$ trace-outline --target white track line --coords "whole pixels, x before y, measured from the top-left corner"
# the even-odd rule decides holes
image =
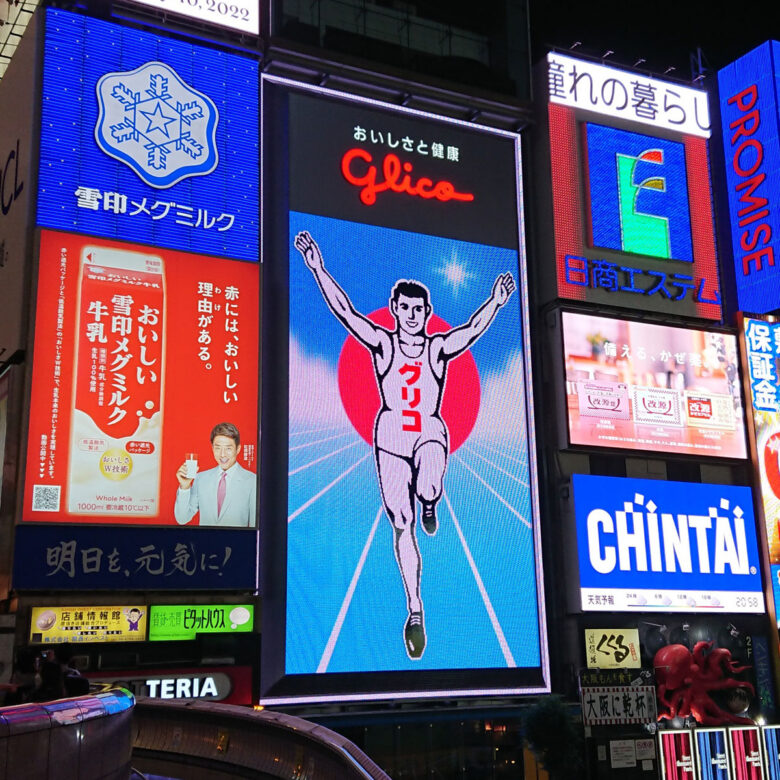
[[[490,450],[503,457],[518,463],[528,468],[528,458],[518,458],[510,455],[496,446],[485,443],[485,442],[478,441],[473,443],[475,443],[484,448]]]
[[[465,462],[461,456],[456,455],[452,456],[459,461],[462,465],[476,477],[476,479],[480,482],[508,509],[530,529],[532,528],[532,524],[525,518],[501,496],[476,472]]]
[[[459,523],[449,499],[448,494],[444,491],[443,496],[450,514],[457,533],[464,550],[465,554],[495,633],[500,647],[508,667],[517,667],[503,631],[491,602],[483,581],[480,575]]]
[[[349,435],[350,431],[346,431],[346,432],[335,435],[292,447],[289,448],[289,451],[293,451],[304,448],[316,445],[317,444],[329,441]]]
[[[316,671],[320,673],[326,672],[353,596],[381,517],[384,509],[380,506],[358,562],[327,643]]]
[[[470,447],[464,447],[465,450],[487,463],[488,465],[504,474],[515,481],[528,488],[528,483],[523,480],[519,477],[507,471],[493,462],[481,455]]]
[[[290,432],[288,437],[298,436],[307,434],[312,433],[318,433],[337,429],[338,426],[329,426],[324,428],[310,429],[302,431]]]
[[[328,459],[345,450],[355,446],[363,440],[361,439],[338,449],[288,472],[288,476],[292,476],[321,462]]]
[[[372,454],[370,452],[337,477],[301,506],[288,516],[288,523],[294,519],[320,498],[323,495],[345,477]]]

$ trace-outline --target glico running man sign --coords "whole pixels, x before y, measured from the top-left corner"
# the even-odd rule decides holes
[[[270,181],[290,180],[289,201],[271,195],[267,252],[288,258],[289,270],[277,278],[270,262],[264,279],[267,323],[287,314],[289,337],[282,351],[265,353],[277,366],[285,353],[289,380],[274,387],[270,373],[262,391],[288,408],[287,428],[264,420],[263,447],[288,451],[288,461],[268,483],[284,487],[265,509],[278,531],[264,545],[273,561],[264,568],[269,584],[285,577],[284,599],[264,610],[266,638],[285,625],[285,635],[265,644],[263,700],[376,698],[457,690],[461,692],[542,690],[546,685],[538,542],[522,229],[518,220],[518,136],[478,130],[416,113],[387,109],[270,80],[263,86],[266,136],[284,145],[264,150]],[[279,304],[289,282],[288,305]]]

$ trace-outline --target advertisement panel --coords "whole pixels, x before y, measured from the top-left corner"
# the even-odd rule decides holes
[[[75,526],[30,524],[16,526],[13,585],[16,590],[210,590],[257,589],[255,537],[241,530],[202,529],[197,531],[174,528],[125,527],[120,530],[112,526]]]
[[[707,140],[710,134],[707,92],[551,52],[547,58],[547,107],[557,289],[559,297],[641,310],[712,319],[721,318],[721,302],[714,231]]]
[[[639,633],[637,629],[585,629],[586,660],[588,668],[610,669],[615,668],[641,668]]]
[[[3,304],[0,308],[0,371],[17,350],[25,348],[26,330],[23,326],[25,295],[25,269],[29,255],[28,237],[31,225],[32,170],[34,113],[37,95],[36,85],[35,30],[34,25],[21,40],[7,69],[0,80],[0,288],[3,292]]]
[[[42,230],[41,236],[30,419],[23,521],[252,527],[256,525],[259,271],[257,265]]]
[[[746,392],[749,396],[752,413],[751,431],[754,456],[754,466],[758,474],[761,510],[770,566],[776,618],[780,629],[780,525],[780,462],[778,456],[780,449],[780,379],[777,360],[780,353],[780,323],[745,317],[742,321],[742,339],[746,370]]]
[[[259,35],[259,15],[260,3],[256,0],[202,0],[202,2],[190,2],[190,0],[130,0],[134,3],[147,6],[163,12],[185,17],[198,21],[227,28],[242,33],[253,35]]]
[[[732,780],[729,748],[727,737],[727,732],[725,728],[697,728],[695,732],[695,738],[698,775],[698,780]]]
[[[730,727],[729,732],[729,740],[731,752],[734,780],[765,780],[765,775],[760,733],[758,726],[747,726],[745,727]]]
[[[745,458],[747,454],[743,406],[739,379],[736,337],[728,334],[565,312],[562,318],[570,444],[717,457]]]
[[[269,454],[286,445],[289,462],[269,482],[288,489],[268,496],[287,517],[278,552],[286,563],[286,600],[263,613],[270,626],[287,626],[263,667],[280,669],[281,683],[266,672],[263,701],[417,695],[431,689],[476,693],[479,685],[498,691],[542,689],[545,664],[538,549],[524,258],[518,207],[519,137],[310,91],[271,79],[264,82],[264,112],[278,118],[265,137],[286,139],[287,149],[264,150],[271,181],[289,174],[290,195],[269,221],[268,247],[289,257],[289,271],[264,276],[265,295],[278,303],[264,309],[265,327],[287,314],[289,381],[268,389],[289,410],[286,430],[270,419],[263,440]],[[443,670],[447,675],[420,674],[421,670]]]
[[[780,726],[776,725],[766,725],[761,728],[767,775],[767,780],[780,780]]]
[[[660,763],[662,780],[692,780],[696,777],[695,771],[693,737],[691,731],[685,730],[677,730],[673,731],[659,731],[658,736],[660,747]]]
[[[661,608],[666,612],[764,613],[764,603],[751,490],[747,487],[585,475],[576,474],[572,476],[577,532],[581,604],[583,611],[645,611]]]
[[[149,629],[149,641],[195,640],[199,634],[222,634],[252,632],[254,615],[254,606],[250,604],[245,605],[227,604],[208,604],[206,605],[154,605],[150,606]]]
[[[102,606],[32,607],[29,641],[33,644],[62,643],[115,642],[146,641],[146,623],[148,608],[144,605],[135,605],[123,606],[108,605]]]
[[[738,309],[754,313],[766,313],[780,307],[780,264],[776,264],[778,241],[780,234],[780,211],[777,204],[780,193],[780,106],[777,99],[780,46],[777,41],[768,41],[720,71],[718,77],[720,112],[726,167],[726,176]]]
[[[51,8],[47,9],[39,172],[38,225],[181,250],[253,261],[258,259],[259,206],[258,173],[258,69],[254,60]]]

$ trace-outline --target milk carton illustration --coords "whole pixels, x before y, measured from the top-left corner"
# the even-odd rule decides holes
[[[163,412],[162,405],[165,362],[165,279],[162,258],[150,253],[96,246],[84,246],[80,260],[73,374],[73,407],[69,441],[68,510],[76,514],[118,517],[157,515],[159,511],[160,453]]]

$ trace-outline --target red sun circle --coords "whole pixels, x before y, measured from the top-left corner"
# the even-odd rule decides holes
[[[763,457],[766,476],[773,493],[776,498],[780,498],[780,465],[778,462],[778,454],[780,451],[780,432],[771,435],[767,440],[764,447]]]
[[[338,386],[344,410],[356,431],[368,444],[373,445],[373,433],[375,420],[381,404],[371,354],[354,337],[348,336],[342,348],[338,362]],[[441,415],[449,431],[450,454],[456,451],[472,432],[479,411],[481,391],[479,373],[474,359],[469,350],[449,362],[441,408]],[[396,329],[395,319],[388,308],[382,308],[367,315],[371,321],[390,330]],[[427,333],[430,335],[450,331],[452,326],[433,313],[427,323]]]

